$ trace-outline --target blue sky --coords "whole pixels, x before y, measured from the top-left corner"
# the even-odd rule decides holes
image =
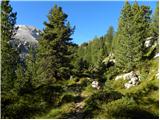
[[[109,26],[112,25],[116,31],[118,23],[118,19],[122,8],[125,2],[121,1],[76,1],[65,1],[67,2],[62,1],[58,2],[59,1],[11,1],[11,4],[13,8],[13,10],[17,12],[17,24],[33,25],[34,26],[42,30],[44,27],[43,22],[48,20],[47,19],[47,15],[49,10],[56,4],[62,7],[64,12],[68,15],[68,19],[70,22],[72,26],[76,26],[76,28],[73,36],[72,36],[74,44],[75,43],[80,44],[84,42],[86,42],[92,39],[96,36],[101,36],[105,34]],[[154,13],[154,10],[156,6],[156,1],[143,1],[139,2],[138,0],[138,2],[141,6],[142,4],[150,6]]]

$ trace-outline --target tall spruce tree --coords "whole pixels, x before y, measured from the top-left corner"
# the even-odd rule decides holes
[[[14,26],[16,23],[16,16],[17,14],[12,11],[12,8],[10,4],[9,5],[9,1],[5,0],[6,1],[1,1],[1,106],[2,110],[1,117],[4,118],[10,118],[11,115],[10,110],[11,110],[9,106],[14,100],[15,96],[14,97],[15,93],[13,91],[14,87],[14,83],[17,78],[16,77],[16,73],[17,65],[19,57],[17,50],[14,48],[12,48],[11,41],[14,40],[13,37],[15,35],[16,29]]]
[[[17,13],[12,12],[12,8],[8,1],[2,1],[1,4],[1,46],[1,58],[2,56],[1,62],[2,66],[1,70],[2,72],[1,77],[2,89],[2,93],[4,89],[8,90],[12,88],[13,88],[13,83],[16,78],[16,68],[18,60],[18,53],[16,49],[11,47],[10,41],[13,40],[13,35],[14,37],[15,33],[16,30],[14,26],[16,23],[16,15]]]
[[[150,19],[150,15],[151,13],[149,7],[145,6],[139,6],[137,2],[134,3],[133,6],[130,5],[128,1],[126,1],[123,9],[121,13],[119,24],[117,39],[117,46],[115,51],[116,65],[121,68],[122,68],[126,71],[129,71],[135,67],[139,65],[139,64],[142,59],[144,50],[143,51],[144,47],[145,38],[149,37],[148,36],[147,28],[149,27]]]
[[[148,29],[150,24],[151,19],[150,18],[151,12],[150,7],[142,5],[143,6],[139,6],[138,4],[139,3],[135,1],[132,7],[132,12],[133,16],[132,17],[132,21],[129,22],[132,24],[130,33],[131,35],[130,41],[129,39],[130,44],[129,44],[131,48],[130,47],[129,53],[130,51],[130,56],[132,56],[131,58],[132,66],[131,66],[132,68],[138,66],[141,61],[142,59],[143,61],[143,56],[145,52],[145,46],[144,48],[145,39],[150,36],[149,35]]]
[[[41,39],[39,43],[39,46],[37,58],[37,63],[38,67],[37,74],[38,74],[37,79],[41,84],[52,83],[56,82],[58,80],[67,79],[69,78],[71,65],[70,63],[71,57],[71,51],[69,51],[69,47],[72,45],[71,38],[72,33],[73,35],[74,29],[75,28],[71,28],[70,24],[67,20],[67,14],[65,14],[62,10],[62,8],[55,5],[50,11],[48,15],[48,22],[44,22],[45,28],[42,35]]]
[[[150,33],[148,29],[149,29],[151,21],[151,11],[149,6],[142,5],[142,7],[141,5],[138,13],[136,13],[134,12],[134,8],[133,11],[135,14],[135,20],[134,25],[136,29],[135,34],[138,33],[139,33],[137,36],[137,40],[139,40],[142,44],[140,45],[142,45],[141,49],[144,56],[145,51],[145,47],[144,44],[147,37],[150,37]]]
[[[131,26],[130,22],[132,14],[131,13],[131,6],[128,1],[126,2],[125,3],[125,4],[121,12],[121,17],[120,15],[118,30],[117,35],[116,39],[117,38],[116,46],[115,51],[116,65],[121,68],[126,68],[126,65],[128,62],[129,61],[126,56],[128,52],[128,43],[130,35],[128,34],[127,34],[129,29]]]

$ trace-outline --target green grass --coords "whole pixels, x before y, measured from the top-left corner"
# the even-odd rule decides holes
[[[156,59],[152,59],[154,60],[147,61],[136,70],[139,71],[141,80],[139,85],[131,87],[132,88],[126,89],[124,87],[124,83],[128,82],[124,80],[120,80],[114,81],[116,80],[111,80],[106,82],[106,87],[109,87],[121,93],[125,96],[129,98],[133,98],[135,101],[137,105],[135,106],[139,109],[149,114],[150,115],[145,117],[156,118],[158,118],[159,114],[159,107],[158,109],[159,103],[159,81],[156,75],[158,72],[158,60]],[[104,118],[107,117],[107,111],[108,110],[104,109],[104,113],[100,113],[100,118]],[[111,108],[114,106],[119,106],[119,104],[115,104],[117,105],[110,105],[110,109]],[[114,118],[111,114],[110,118]],[[115,102],[117,101],[113,101],[113,103]],[[109,105],[105,105],[106,107]],[[124,117],[119,117],[122,118]],[[102,108],[104,108],[103,106]],[[117,118],[116,116],[115,118]],[[118,108],[117,109],[118,111]]]
[[[104,87],[99,90],[92,88],[91,83],[91,79],[84,78],[74,79],[67,81],[67,87],[71,89],[71,91],[64,92],[61,98],[62,103],[60,106],[56,108],[52,108],[48,113],[36,118],[50,119],[67,118],[71,118],[74,116],[76,107],[76,100],[79,97],[84,98],[78,102],[84,104],[84,106],[80,113],[82,118],[107,119],[115,118],[113,119],[122,118],[126,118],[124,119],[131,118],[140,118],[138,119],[145,118],[158,118],[159,114],[159,91],[158,93],[159,85],[159,81],[157,77],[156,76],[158,69],[158,63],[157,59],[156,59],[145,62],[137,70],[140,74],[140,78],[141,80],[139,85],[131,87],[132,88],[126,89],[124,86],[124,84],[129,81],[123,79],[119,80],[107,80]],[[76,91],[75,88],[77,88],[81,90]]]
[[[97,90],[94,88],[92,88],[91,84],[89,85],[81,92],[81,96],[84,97],[88,97],[95,93]]]
[[[63,114],[69,113],[69,112],[73,111],[74,107],[74,103],[72,102],[70,103],[65,104],[60,107],[56,108],[53,108],[50,112],[43,116],[38,118],[39,119],[57,119],[63,117]]]

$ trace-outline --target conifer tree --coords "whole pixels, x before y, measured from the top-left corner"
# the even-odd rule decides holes
[[[146,39],[148,36],[147,28],[149,27],[150,19],[150,15],[151,13],[149,7],[145,6],[139,6],[137,2],[134,3],[132,7],[129,3],[130,2],[126,2],[121,14],[119,24],[117,39],[117,46],[115,52],[116,63],[118,67],[123,68],[127,71],[129,71],[135,67],[138,66],[143,57],[145,37]]]
[[[120,15],[118,30],[117,35],[117,39],[115,51],[116,65],[121,68],[125,67],[126,69],[126,63],[128,63],[128,59],[126,58],[129,58],[124,56],[126,56],[128,51],[127,48],[128,50],[128,46],[129,36],[130,38],[129,34],[125,34],[129,31],[127,30],[131,27],[131,23],[130,25],[129,22],[131,19],[132,14],[131,13],[131,6],[128,1],[126,2],[125,3],[125,4],[121,12],[121,17]]]
[[[33,87],[37,86],[34,84],[37,84],[34,79],[35,79],[36,75],[36,65],[35,63],[36,59],[35,54],[36,56],[36,52],[35,48],[30,47],[29,49],[29,53],[26,57],[24,61],[24,63],[25,65],[18,64],[17,73],[17,79],[15,85],[15,86],[17,86],[18,87],[14,87],[19,89],[18,93],[19,92],[21,92],[21,95],[24,94],[27,92],[31,92],[31,93],[35,91],[32,91]],[[23,92],[24,90],[24,93]]]
[[[15,92],[13,92],[14,88],[14,83],[17,78],[16,77],[16,73],[17,65],[19,58],[19,56],[17,50],[14,48],[12,48],[11,41],[12,41],[16,31],[16,29],[14,26],[16,23],[16,16],[17,14],[12,11],[12,7],[11,6],[7,0],[3,0],[5,1],[1,1],[1,101],[2,107],[1,105],[2,110],[2,114],[1,112],[2,118],[10,118],[11,114],[9,109],[9,105],[14,101],[15,96]]]
[[[78,72],[82,72],[80,73],[84,72],[84,70],[88,69],[89,65],[86,60],[85,60],[82,58],[81,58],[77,60],[77,65],[76,65]]]
[[[99,62],[97,64],[95,73],[98,79],[102,81],[104,76],[103,76],[106,69],[106,67],[103,61],[104,57],[103,59],[103,56],[100,56],[97,62]]]
[[[153,41],[154,39],[153,43],[155,40],[158,44],[156,48],[156,52],[159,52],[159,44],[158,40],[159,36],[159,3],[158,1],[156,7],[155,12],[152,18],[151,30],[151,34],[154,38]]]
[[[111,52],[112,50],[112,43],[114,35],[114,29],[111,25],[108,30],[106,35],[104,36],[106,40],[106,44],[108,52]]]
[[[19,91],[22,90],[20,89],[24,87],[25,82],[25,78],[24,73],[25,73],[24,69],[21,64],[18,64],[17,66],[17,70],[16,71],[17,77],[14,83],[14,87],[17,93],[19,93]]]
[[[71,35],[73,34],[74,30],[74,28],[71,28],[70,24],[67,20],[67,14],[65,14],[62,10],[62,8],[55,5],[50,11],[48,15],[48,22],[44,22],[45,28],[42,35],[41,39],[39,43],[39,46],[37,58],[37,62],[36,62],[38,66],[37,75],[38,73],[37,80],[38,81],[40,80],[42,84],[51,83],[53,83],[57,81],[58,80],[67,79],[69,78],[71,65],[70,63],[71,59],[71,51],[69,51],[69,46],[73,45],[72,44],[71,40]]]
[[[145,49],[144,44],[147,37],[150,37],[150,34],[148,28],[149,30],[151,19],[151,11],[149,6],[141,5],[143,6],[139,6],[139,11],[135,12],[136,10],[133,9],[134,14],[135,13],[134,16],[135,16],[133,20],[134,22],[135,29],[134,34],[137,34],[136,38],[138,42],[139,40],[141,44],[142,55],[144,55],[145,51]],[[134,3],[137,4],[138,7],[138,3],[136,2]]]
[[[18,60],[18,53],[16,49],[11,47],[10,41],[13,40],[13,35],[14,37],[15,33],[16,30],[14,26],[16,23],[16,13],[12,12],[12,8],[8,1],[2,1],[1,4],[1,39],[2,43],[1,50],[2,50],[1,57],[2,57],[1,61],[2,67],[1,66],[2,73],[1,75],[2,91],[6,89],[7,90],[11,89],[13,87],[13,83],[16,78],[16,73],[15,73]]]
[[[27,87],[30,89],[34,88],[36,85],[37,84],[35,80],[36,76],[37,76],[36,71],[37,70],[37,66],[35,62],[36,62],[36,52],[37,52],[35,48],[34,47],[30,47],[29,49],[29,53],[25,60],[26,67],[25,74],[25,80],[27,84]]]
[[[154,37],[158,37],[159,35],[159,2],[157,2],[155,12],[152,19],[153,19],[152,28],[152,33]]]

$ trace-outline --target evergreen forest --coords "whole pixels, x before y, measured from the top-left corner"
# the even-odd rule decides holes
[[[18,28],[16,26],[17,12],[14,12],[9,0],[2,0],[1,3],[1,118],[4,119],[159,119],[159,74],[158,70],[159,54],[159,3],[156,4],[156,9],[152,13],[150,6],[140,5],[135,1],[132,3],[125,1],[118,20],[118,29],[115,30],[113,26],[106,28],[106,32],[103,36],[97,37],[80,45],[73,43],[72,36],[76,30],[76,26],[72,25],[68,20],[68,16],[61,6],[55,5],[48,12],[47,21],[44,21],[44,28],[39,37],[37,47],[29,47],[29,51],[23,61],[20,58],[20,51],[17,47],[12,47],[11,42],[15,40],[14,37]]]

